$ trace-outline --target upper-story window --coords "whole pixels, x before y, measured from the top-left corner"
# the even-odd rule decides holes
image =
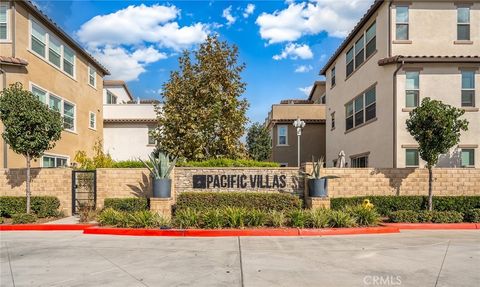
[[[346,52],[346,75],[347,77],[356,69],[361,66],[362,63],[376,51],[376,23],[374,22],[361,36],[350,49]]]
[[[461,106],[464,107],[475,107],[475,71],[471,70],[463,70],[461,71],[462,79],[461,102]]]
[[[331,128],[332,130],[335,129],[335,112],[331,113]]]
[[[376,91],[374,86],[364,93],[358,96],[354,99],[346,104],[346,129],[347,131],[364,123],[375,118],[376,116]]]
[[[407,6],[397,6],[396,9],[396,40],[408,40],[409,38],[409,7]]]
[[[107,104],[117,104],[117,98],[114,94],[107,90],[107,98],[106,100]]]
[[[277,145],[288,145],[288,126],[286,125],[278,125],[277,128],[277,135],[278,133],[277,141]]]
[[[406,72],[405,94],[406,100],[406,107],[417,107],[419,104],[419,72],[417,71],[408,71],[410,72]]]
[[[93,112],[89,112],[89,128],[94,129],[96,129],[96,114]]]
[[[7,14],[9,4],[6,2],[1,2],[0,5],[0,41],[3,40],[7,40],[8,38],[8,12]]]
[[[155,132],[156,128],[152,126],[149,126],[148,129],[148,145],[155,145],[156,143]]]
[[[406,167],[418,167],[419,165],[419,154],[418,149],[406,149],[405,152],[405,163]]]
[[[331,71],[331,87],[335,86],[336,82],[335,71],[336,70],[334,66]]]
[[[468,7],[458,7],[457,10],[457,40],[470,40],[470,8]]]
[[[46,60],[54,66],[62,70],[70,76],[74,77],[75,65],[75,52],[60,41],[60,40],[32,19],[31,22],[31,50],[36,54]]]
[[[88,70],[89,74],[89,83],[92,87],[96,87],[96,71],[93,67],[89,66]]]
[[[464,167],[474,167],[475,165],[475,150],[473,149],[466,149],[462,148],[461,151],[461,166]]]

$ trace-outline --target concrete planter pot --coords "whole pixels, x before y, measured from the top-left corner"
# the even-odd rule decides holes
[[[310,197],[327,197],[328,195],[328,191],[327,187],[328,179],[318,179],[314,178],[316,179],[310,179],[308,180],[309,194]]]
[[[171,179],[154,179],[153,186],[153,197],[156,198],[170,198],[171,196]]]

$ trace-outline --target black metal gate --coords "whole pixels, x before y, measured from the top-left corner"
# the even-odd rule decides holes
[[[76,171],[72,171],[72,214],[78,214],[81,209],[85,209],[94,210],[96,206],[96,199],[97,195],[96,190],[96,171],[78,171],[74,170]]]

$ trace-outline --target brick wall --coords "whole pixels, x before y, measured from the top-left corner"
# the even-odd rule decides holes
[[[33,168],[31,171],[32,182],[31,180],[31,192],[32,196],[56,196],[60,201],[60,208],[66,215],[70,215],[72,207],[71,204],[71,169],[67,168],[49,169]],[[0,196],[25,196],[26,180],[26,169],[0,169]]]

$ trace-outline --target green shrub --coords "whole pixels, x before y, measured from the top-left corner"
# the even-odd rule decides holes
[[[454,211],[420,211],[402,210],[393,212],[389,216],[389,221],[397,223],[397,222],[412,223],[425,223],[429,222],[438,223],[455,223],[462,222],[463,218],[462,213]]]
[[[112,168],[145,168],[145,166],[141,161],[135,160],[127,160],[123,161],[118,161],[113,163]]]
[[[107,208],[100,212],[97,216],[97,220],[100,225],[105,226],[105,225],[110,226],[117,226],[122,225],[121,223],[125,221],[123,213],[112,208]]]
[[[117,210],[117,211],[132,212],[148,210],[148,202],[146,198],[135,198],[131,197],[133,198],[106,198],[104,201],[104,208],[111,208]]]
[[[50,196],[31,196],[31,210],[38,218],[51,217],[55,217],[59,215],[58,209],[60,205],[60,201],[56,197]],[[12,217],[13,214],[24,213],[26,212],[26,197],[6,196],[0,196],[0,217]]]
[[[318,208],[310,211],[310,227],[317,228],[324,228],[329,226],[330,218],[331,211],[327,209],[322,208]]]
[[[291,211],[287,214],[287,219],[289,226],[294,227],[300,228],[304,228],[309,226],[309,220],[310,216],[309,211],[304,210],[302,209],[299,209]]]
[[[224,215],[222,211],[218,209],[212,209],[208,210],[205,210],[202,214],[202,219],[203,227],[205,228],[212,229],[216,229],[221,228],[225,226],[225,219]]]
[[[285,212],[282,211],[272,210],[268,212],[267,217],[267,223],[269,226],[276,227],[283,227],[286,223],[286,219]]]
[[[356,225],[361,226],[375,226],[379,224],[380,220],[380,216],[375,209],[376,208],[370,208],[360,205],[356,205],[358,206],[348,207],[346,208],[346,212],[348,212],[354,219],[356,223]]]
[[[133,213],[128,213],[126,217],[128,222],[127,223],[128,227],[137,228],[160,228],[158,227],[164,228],[169,226],[168,221],[156,213],[148,210],[141,211],[137,211]]]
[[[349,213],[344,211],[338,210],[334,210],[330,212],[329,225],[332,227],[340,228],[345,227],[352,227],[356,225],[355,220]]]
[[[245,225],[251,227],[258,227],[265,226],[267,222],[267,214],[265,211],[254,209],[250,210],[248,210],[245,215]]]
[[[4,222],[4,218],[2,217],[0,217],[0,224],[3,224]]]
[[[178,210],[175,212],[175,216],[174,221],[176,226],[180,228],[197,228],[201,226],[201,221],[200,223],[201,215],[200,211],[194,209],[188,208],[184,209]]]
[[[298,196],[284,193],[247,192],[184,192],[179,194],[177,198],[176,209],[179,210],[187,208],[192,208],[197,210],[229,207],[234,207],[250,209],[256,209],[265,211],[274,210],[293,210],[301,207],[302,203]]]
[[[23,213],[12,214],[12,223],[15,224],[25,224],[32,223],[36,222],[37,218],[35,215],[36,214],[29,213],[31,214]]]
[[[279,167],[280,165],[275,162],[268,162],[249,160],[239,159],[235,160],[231,159],[209,159],[211,160],[199,161],[191,161],[177,162],[176,165],[178,167]]]
[[[355,206],[361,204],[365,198],[370,200],[370,201],[375,207],[378,213],[383,216],[388,216],[391,212],[401,210],[408,210],[419,211],[426,210],[428,205],[428,196],[361,196],[363,197],[339,198],[331,198],[331,207],[335,210],[341,210],[348,206]],[[436,211],[455,211],[464,213],[471,209],[480,208],[480,196],[433,196],[433,209]]]
[[[225,225],[226,227],[235,228],[243,228],[245,225],[245,219],[247,211],[245,208],[231,207],[225,207],[223,211],[223,215],[225,218]]]
[[[472,222],[479,223],[480,221],[480,208],[475,208],[477,209],[471,209],[466,212],[464,216],[465,221],[468,222]]]

